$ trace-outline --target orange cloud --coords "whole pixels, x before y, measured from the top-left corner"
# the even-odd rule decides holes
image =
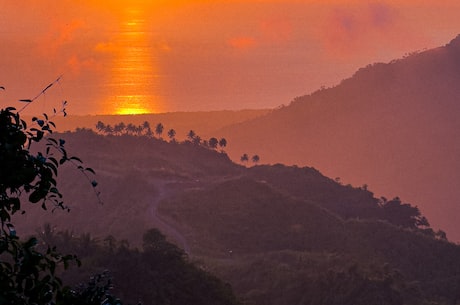
[[[77,36],[77,32],[85,27],[84,21],[77,19],[75,19],[63,24],[59,22],[55,22],[50,25],[48,32],[45,36],[41,44],[42,50],[46,55],[54,57],[62,48],[74,42]]]
[[[78,75],[82,73],[82,71],[90,71],[94,72],[101,71],[103,67],[102,68],[102,64],[95,59],[94,58],[90,58],[82,59],[75,55],[73,55],[67,60],[66,67],[66,71],[68,71],[72,74],[74,75]]]

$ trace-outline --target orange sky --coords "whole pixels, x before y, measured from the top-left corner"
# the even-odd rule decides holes
[[[45,86],[63,73],[62,80],[27,111],[46,111],[57,106],[62,98],[69,101],[68,113],[75,114],[131,113],[277,107],[288,103],[296,96],[307,94],[323,86],[331,86],[352,75],[357,69],[370,63],[398,58],[409,52],[444,45],[460,33],[460,2],[451,0],[439,1],[290,1],[286,0],[214,1],[75,1],[26,0],[22,1],[3,1],[0,17],[0,68],[1,74],[0,85],[6,87],[6,91],[0,93],[0,106],[10,105],[18,99],[33,97]]]

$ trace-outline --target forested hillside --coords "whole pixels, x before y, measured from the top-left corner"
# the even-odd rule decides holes
[[[433,230],[418,209],[398,198],[376,198],[365,186],[354,187],[324,176],[315,168],[280,165],[254,165],[247,167],[233,163],[224,152],[232,143],[224,147],[210,147],[208,141],[194,138],[181,142],[156,135],[100,135],[91,130],[81,129],[77,132],[61,134],[67,148],[79,156],[97,171],[97,182],[103,204],[99,204],[85,181],[72,168],[64,169],[58,182],[71,212],[56,211],[51,215],[33,207],[15,221],[19,232],[42,233],[45,222],[54,235],[67,234],[69,241],[94,243],[92,252],[83,256],[83,265],[111,268],[118,286],[130,284],[116,278],[124,273],[121,268],[136,270],[138,249],[145,246],[144,233],[156,227],[202,269],[210,271],[232,285],[238,298],[248,304],[432,304],[455,304],[459,298],[460,272],[460,247],[447,241],[442,231]],[[111,260],[95,264],[100,253],[105,253],[111,240],[117,240]],[[118,255],[127,255],[130,259],[118,261]],[[141,264],[146,272],[152,268]],[[178,282],[186,287],[188,282]]]
[[[423,213],[429,217],[435,227],[443,228],[453,240],[460,241],[460,230],[457,217],[460,213],[459,196],[460,171],[458,156],[460,152],[459,122],[457,115],[460,111],[460,36],[444,46],[411,54],[404,58],[385,63],[376,63],[360,69],[352,76],[336,86],[319,90],[308,95],[297,97],[288,105],[261,117],[223,129],[219,135],[227,138],[233,144],[227,152],[236,161],[243,152],[254,152],[262,156],[265,163],[295,164],[299,166],[314,166],[330,177],[340,177],[342,181],[356,185],[368,184],[375,193],[390,197],[401,196],[412,202],[417,202]]]

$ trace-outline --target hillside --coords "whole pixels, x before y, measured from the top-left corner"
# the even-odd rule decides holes
[[[244,167],[233,163],[226,154],[192,142],[170,143],[160,139],[143,136],[101,136],[87,129],[72,133],[55,134],[65,139],[67,150],[85,160],[85,164],[96,170],[103,205],[98,203],[87,181],[74,168],[66,168],[59,177],[59,186],[71,211],[42,212],[38,206],[29,207],[25,215],[13,220],[17,229],[23,236],[25,232],[44,234],[43,224],[49,222],[53,231],[67,231],[68,238],[73,239],[79,236],[105,241],[109,235],[134,247],[141,247],[143,233],[154,227],[162,231],[204,270],[212,271],[233,286],[237,296],[248,304],[370,304],[422,304],[425,300],[447,305],[458,300],[460,265],[456,258],[460,255],[460,247],[447,241],[427,227],[417,209],[395,199],[384,202],[375,198],[369,190],[341,184],[322,175],[318,170],[308,167],[289,167],[284,165]],[[122,274],[116,267],[115,274]]]
[[[453,241],[460,241],[460,228],[458,224],[460,189],[460,165],[458,158],[460,151],[460,122],[457,117],[460,110],[460,35],[445,46],[413,54],[405,58],[386,63],[373,64],[359,70],[351,78],[343,80],[338,86],[317,91],[309,95],[296,98],[291,104],[255,119],[222,129],[219,134],[227,138],[230,144],[228,152],[232,159],[238,160],[243,153],[258,153],[264,163],[278,163],[314,166],[330,177],[340,177],[342,181],[356,185],[368,184],[371,189],[379,195],[398,196],[418,206],[435,227],[442,227]]]

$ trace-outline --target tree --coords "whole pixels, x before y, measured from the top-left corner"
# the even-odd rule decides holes
[[[150,123],[148,121],[144,121],[143,125],[142,123],[142,127],[143,129],[145,134],[148,135],[152,135],[151,126],[150,128]]]
[[[240,161],[243,163],[244,163],[248,162],[249,158],[247,154],[245,153],[240,157]]]
[[[130,123],[128,123],[125,129],[126,129],[127,133],[133,135],[136,133],[136,126],[134,124]]]
[[[252,161],[255,165],[256,164],[260,161],[260,157],[257,155],[253,155],[252,157]]]
[[[218,142],[217,138],[213,137],[209,139],[208,144],[210,148],[215,149],[216,149],[219,142]]]
[[[96,129],[100,132],[105,132],[105,125],[102,121],[98,121],[96,125]]]
[[[227,146],[227,140],[225,138],[221,138],[219,141],[219,147],[220,145],[222,152],[223,150],[223,148]]]
[[[174,129],[170,129],[167,134],[168,134],[168,136],[173,143],[175,140],[176,131]]]
[[[198,145],[200,145],[201,141],[202,140],[200,136],[196,135],[193,139],[193,141],[192,139],[193,144]]]
[[[113,133],[114,131],[113,127],[109,124],[107,124],[106,126],[105,124],[104,133],[105,133],[109,135]]]
[[[51,206],[55,209],[66,209],[62,200],[62,196],[57,187],[56,177],[60,166],[69,163],[73,164],[89,179],[89,174],[94,174],[93,169],[83,167],[82,161],[77,157],[69,156],[65,148],[65,140],[51,137],[55,125],[45,113],[42,118],[33,117],[30,128],[20,117],[20,112],[11,106],[0,110],[0,304],[67,304],[70,289],[65,288],[55,272],[60,264],[66,269],[72,261],[80,263],[74,255],[65,255],[58,253],[56,249],[50,247],[43,253],[36,249],[38,241],[34,236],[22,242],[12,224],[12,216],[23,210],[22,203],[26,194],[30,203],[41,203],[41,208],[46,210]],[[31,148],[34,143],[45,142],[44,151],[33,152]],[[31,103],[55,83],[53,82],[33,99],[21,100],[26,103]],[[97,181],[91,180],[92,187],[96,187]],[[65,115],[65,107],[60,111]]]
[[[427,219],[423,216],[422,216],[418,207],[414,207],[407,203],[402,203],[399,197],[396,197],[391,200],[387,200],[385,197],[381,197],[379,204],[383,210],[384,218],[390,222],[396,225],[407,228],[412,228],[429,227],[429,223]]]
[[[192,130],[190,130],[187,135],[187,137],[190,141],[194,142],[193,141],[196,136],[196,133]]]
[[[161,124],[163,123],[158,123],[156,126],[155,130],[155,134],[157,134],[159,138],[161,138],[164,128],[165,127]]]
[[[114,134],[120,135],[124,133],[126,126],[123,122],[121,122],[115,125],[114,126],[113,131],[116,133]]]

